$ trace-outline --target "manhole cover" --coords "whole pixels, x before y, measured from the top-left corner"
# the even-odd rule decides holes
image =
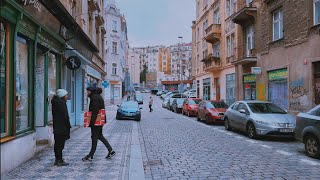
[[[149,160],[151,161],[146,161],[144,162],[144,166],[155,166],[162,165],[162,164],[161,160]]]

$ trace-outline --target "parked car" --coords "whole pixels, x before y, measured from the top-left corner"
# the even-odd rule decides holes
[[[320,159],[320,104],[309,111],[305,113],[299,113],[296,118],[295,138],[305,144],[305,149],[307,153],[307,155],[311,157]]]
[[[139,104],[143,104],[143,96],[140,94],[136,94],[135,97],[135,101],[139,102],[137,103]]]
[[[196,89],[191,89],[185,92],[183,93],[189,98],[197,98],[197,94]]]
[[[141,91],[135,91],[136,96],[137,94],[141,94]]]
[[[163,99],[169,96],[169,95],[179,93],[179,91],[173,91],[171,92],[171,91],[164,94],[161,95],[162,100]]]
[[[145,93],[147,93],[150,92],[146,89],[144,89],[140,92]]]
[[[139,111],[143,108],[139,107],[138,102],[134,101],[125,101],[120,104],[122,105],[116,105],[118,106],[117,115],[116,113],[116,118],[117,120],[124,119],[133,119],[137,121],[140,121],[141,119],[141,111]]]
[[[193,116],[197,116],[198,108],[199,103],[202,101],[200,98],[186,98],[183,103],[183,107],[182,112],[183,115],[186,115],[190,117]]]
[[[172,111],[177,113],[181,113],[182,111],[182,107],[184,100],[184,98],[178,98],[174,99],[174,100],[172,104]]]
[[[172,96],[170,95],[171,96],[167,104],[167,108],[172,111],[173,111],[172,106],[174,99],[179,98],[186,98],[186,95],[179,93],[175,94],[172,94]]]
[[[219,122],[223,122],[225,113],[228,108],[228,106],[225,102],[217,100],[204,100],[199,103],[198,108],[197,120],[200,121],[204,121],[207,123]]]
[[[254,139],[260,136],[283,136],[294,137],[295,119],[293,115],[289,114],[284,110],[276,105],[270,102],[260,101],[238,101],[233,104],[227,111],[225,117],[225,130],[237,129],[246,132],[249,137]]]
[[[155,94],[158,96],[162,95],[163,91],[161,90],[160,90]]]
[[[163,108],[167,108],[167,103],[168,105],[169,98],[165,98],[164,100],[163,98],[162,106]]]

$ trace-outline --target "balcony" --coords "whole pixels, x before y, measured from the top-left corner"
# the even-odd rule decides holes
[[[221,60],[219,56],[214,56],[216,55],[209,54],[208,56],[201,61],[202,62],[204,63],[204,71],[212,71],[219,70],[221,67]]]
[[[254,0],[252,2],[248,3],[246,1],[248,0],[237,0],[239,1],[235,2],[235,13],[231,16],[233,22],[240,25],[245,25],[248,23],[253,23],[256,18],[257,12],[257,8],[253,3]]]
[[[221,24],[212,24],[205,30],[206,34],[206,35],[204,39],[208,42],[212,44],[214,44],[219,41],[220,41],[221,35]]]
[[[98,0],[88,0],[89,10],[89,11],[94,12],[92,11],[98,10],[100,13],[100,9],[99,2]]]
[[[243,45],[236,48],[236,57],[235,61],[232,62],[232,64],[237,65],[242,64],[240,65],[251,63],[255,63],[257,62],[256,49],[247,50],[246,47],[246,45]]]
[[[99,26],[103,25],[105,21],[104,21],[103,17],[99,14],[98,13],[95,17],[97,25]]]

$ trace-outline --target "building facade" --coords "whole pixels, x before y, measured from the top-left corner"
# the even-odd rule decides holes
[[[192,73],[194,80],[193,85],[197,90],[198,97],[204,99],[223,100],[230,105],[235,101],[235,69],[233,64],[235,52],[235,47],[237,39],[237,32],[234,24],[230,18],[234,11],[233,5],[231,1],[211,0],[196,0],[196,21],[193,22],[192,27],[193,37],[192,48],[193,46],[192,55]]]
[[[89,8],[90,2],[80,3],[76,1],[50,0],[32,1],[7,0],[1,1],[0,14],[1,41],[0,55],[1,63],[0,74],[1,86],[0,90],[1,102],[1,174],[10,171],[32,157],[36,153],[36,144],[53,145],[52,124],[52,109],[50,101],[58,88],[67,89],[69,98],[67,102],[71,125],[75,126],[83,123],[82,115],[86,108],[85,87],[90,75],[94,73],[97,79],[102,79],[106,72],[98,67],[104,66],[101,60],[101,36],[97,37],[97,41],[92,40],[92,33],[98,34],[97,30],[101,34],[102,29],[101,19],[98,8],[103,7],[103,1],[96,1],[94,10]],[[87,25],[81,25],[82,17],[78,18],[77,14],[82,14],[82,11],[92,15],[94,27],[89,31]],[[94,58],[99,55],[100,61]],[[91,72],[89,67],[95,70]]]
[[[235,11],[231,18],[237,24],[238,37],[236,58],[233,64],[236,66],[237,82],[237,99],[253,99],[270,101],[287,110],[294,112],[298,112],[305,111],[320,103],[319,83],[320,61],[320,54],[319,50],[320,44],[320,0],[296,1],[275,1],[267,0],[263,1],[251,0],[235,2]]]
[[[127,32],[127,28],[126,21],[125,17],[121,14],[119,9],[116,6],[114,1],[110,1],[107,5],[104,11],[106,18],[106,24],[105,24],[107,32],[105,39],[105,48],[106,68],[106,72],[109,72],[105,79],[108,85],[105,88],[105,98],[106,104],[116,104],[121,102],[121,100],[125,93],[125,82],[126,70]]]
[[[179,44],[173,45],[168,48],[170,48],[171,70],[171,75],[174,77],[178,80],[190,80],[191,78],[191,68],[192,48],[192,43],[183,43]],[[182,68],[180,72],[180,62]]]

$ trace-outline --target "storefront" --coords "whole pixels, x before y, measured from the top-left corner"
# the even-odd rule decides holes
[[[315,99],[314,104],[320,104],[320,61],[317,61],[313,63],[313,67],[314,71],[313,69],[314,83],[314,95]]]
[[[243,89],[244,93],[244,100],[256,100],[256,75],[254,74],[247,74],[249,75],[244,75],[243,77],[244,91]]]
[[[268,100],[274,103],[280,107],[284,109],[288,110],[289,106],[288,97],[288,72],[286,67],[285,69],[281,69],[270,71],[268,73]]]
[[[62,52],[65,50],[64,41],[56,32],[54,26],[48,25],[48,22],[41,23],[41,16],[49,16],[51,25],[59,22],[42,6],[37,7],[31,6],[25,6],[21,1],[17,1],[6,0],[0,10],[0,28],[1,32],[0,49],[0,96],[1,146],[1,174],[14,168],[33,156],[36,149],[36,142],[53,144],[52,127],[49,126],[52,119],[52,109],[50,100],[60,86],[61,78],[61,66]]]

